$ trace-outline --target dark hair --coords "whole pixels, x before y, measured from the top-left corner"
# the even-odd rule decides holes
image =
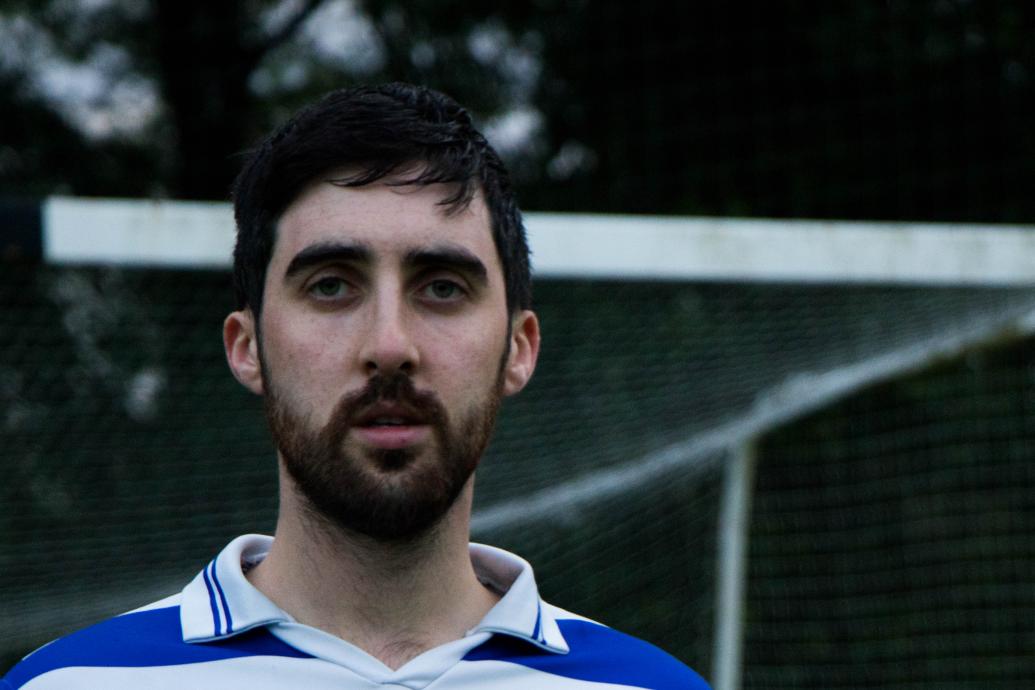
[[[397,82],[387,85],[336,90],[301,110],[274,132],[253,152],[235,181],[232,195],[238,236],[234,252],[234,284],[238,308],[250,307],[258,319],[261,312],[266,271],[272,254],[278,218],[308,184],[322,174],[342,167],[357,171],[334,183],[350,186],[363,186],[415,165],[414,175],[400,183],[423,185],[437,183],[455,184],[456,191],[440,202],[449,214],[464,209],[480,189],[491,216],[493,239],[503,268],[509,312],[531,307],[531,285],[527,243],[521,216],[503,163],[481,133],[475,129],[466,110],[448,96],[427,88]]]

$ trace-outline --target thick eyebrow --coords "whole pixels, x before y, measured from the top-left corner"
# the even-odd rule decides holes
[[[366,263],[371,262],[371,253],[368,247],[360,245],[329,242],[310,245],[298,252],[292,259],[285,271],[284,279],[289,279],[295,275],[307,269],[318,265],[335,262]]]
[[[428,248],[413,249],[407,252],[404,258],[404,264],[416,268],[442,268],[456,271],[466,275],[481,286],[488,285],[488,271],[484,263],[475,255],[465,248],[454,246],[441,246]]]

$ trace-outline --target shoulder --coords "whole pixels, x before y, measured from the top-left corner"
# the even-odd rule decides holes
[[[148,668],[177,666],[266,654],[293,656],[297,654],[271,636],[258,631],[253,634],[246,633],[220,644],[190,644],[183,641],[178,601],[170,599],[107,620],[51,642],[28,656],[10,670],[0,683],[1,690],[60,688],[67,690],[91,687],[100,680],[97,673],[111,679],[127,669],[143,670]],[[84,674],[83,669],[95,669],[96,673]]]
[[[173,605],[147,607],[109,619],[56,640],[35,651],[10,670],[3,680],[8,684],[4,688],[20,688],[49,673],[71,667],[118,667],[137,664],[142,652],[150,652],[144,656],[154,656],[162,649],[168,650],[180,640],[179,605]]]
[[[648,642],[554,607],[549,607],[560,631],[570,650],[567,654],[545,653],[513,639],[496,636],[476,651],[482,658],[519,664],[546,673],[587,682],[652,690],[708,690],[709,686],[696,672],[674,657]]]
[[[568,663],[594,673],[600,681],[661,690],[690,689],[707,689],[708,685],[697,673],[671,655],[650,643],[593,621],[576,617],[565,618],[559,617],[556,622],[571,649]]]

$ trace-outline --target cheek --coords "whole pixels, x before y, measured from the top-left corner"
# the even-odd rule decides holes
[[[284,320],[264,322],[263,341],[263,360],[266,367],[266,376],[272,378],[279,394],[296,405],[311,407],[323,405],[328,399],[336,399],[342,395],[345,375],[344,359],[347,355],[347,343],[341,342],[340,333],[324,332],[314,328],[314,324],[295,324]]]
[[[341,324],[339,320],[307,314],[292,305],[288,304],[266,312],[263,317],[263,344],[277,361],[289,365],[305,368],[305,365],[317,366],[336,351],[339,357],[344,353],[343,346],[347,344],[343,334],[350,332],[347,324]]]
[[[439,379],[439,386],[449,390],[468,391],[474,388],[482,389],[495,382],[506,344],[506,323],[488,323],[484,320],[472,321],[460,327],[452,327],[425,338],[422,358],[425,369],[430,376]]]

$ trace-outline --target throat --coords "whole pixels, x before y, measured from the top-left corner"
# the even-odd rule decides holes
[[[468,546],[471,480],[441,519],[413,539],[387,540],[347,528],[315,510],[282,465],[281,506],[275,537],[266,559],[249,571],[247,578],[273,602],[297,621],[344,639],[395,669],[427,650],[458,639],[477,626],[498,599],[477,580]],[[405,485],[420,474],[407,473],[397,482],[384,478],[387,483]]]
[[[366,652],[394,671],[400,668],[422,654],[444,643],[439,643],[431,639],[402,638],[395,640],[371,640],[370,644],[352,643]]]

